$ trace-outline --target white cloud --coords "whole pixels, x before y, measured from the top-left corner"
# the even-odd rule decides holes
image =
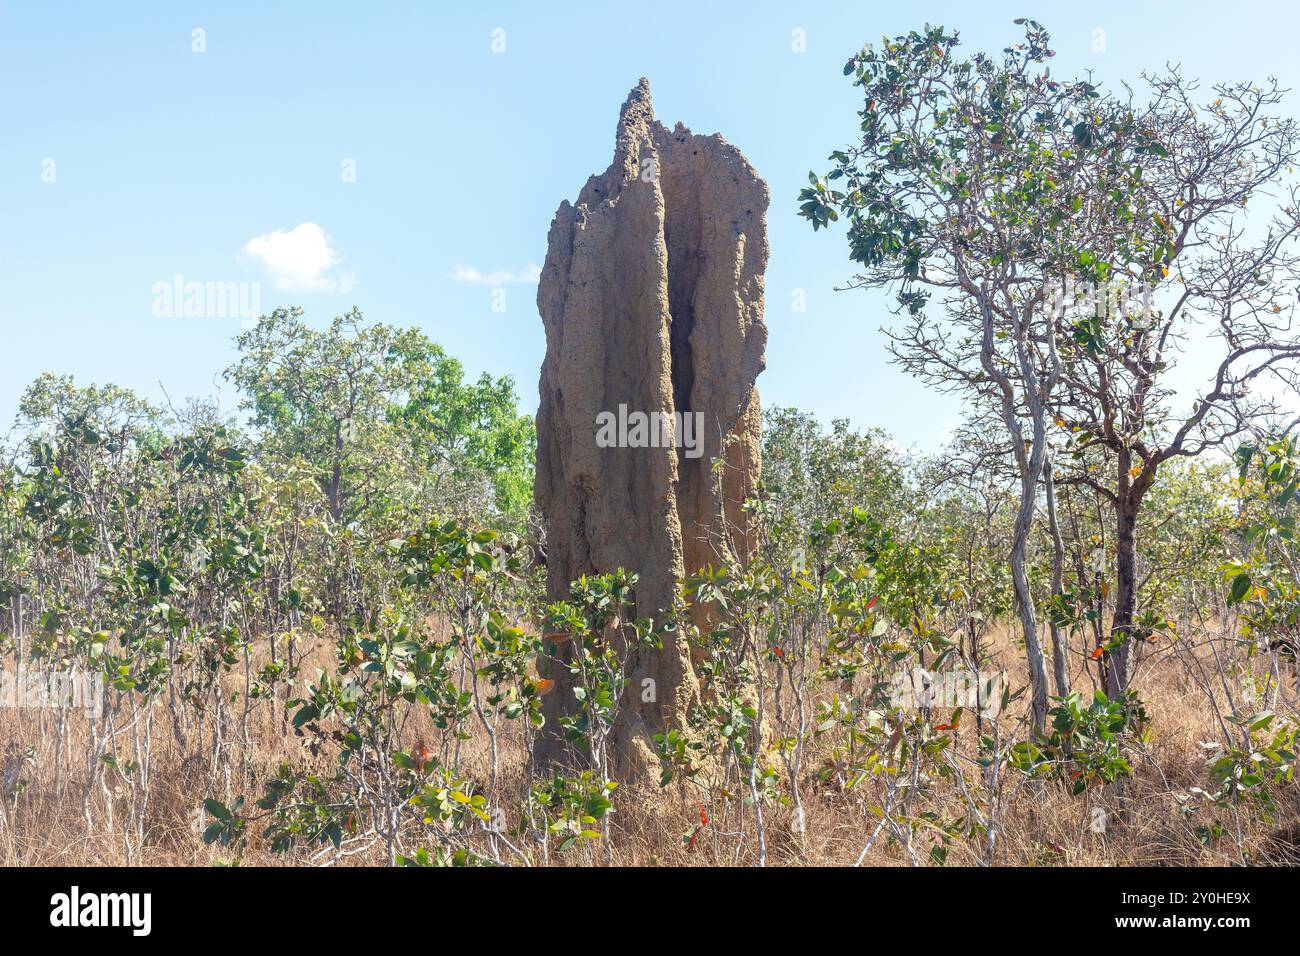
[[[542,268],[534,263],[530,263],[516,273],[509,270],[498,270],[484,272],[474,267],[458,264],[454,268],[449,278],[457,282],[493,286],[501,286],[511,284],[537,284]]]
[[[328,274],[343,258],[331,245],[329,237],[320,226],[313,222],[305,222],[289,230],[279,230],[252,238],[243,248],[244,253],[260,261],[273,288],[280,292],[345,294],[356,285],[355,274],[347,271],[337,276]]]

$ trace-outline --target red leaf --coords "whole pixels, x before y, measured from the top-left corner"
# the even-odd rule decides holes
[[[1105,649],[1104,646],[1097,646],[1090,656],[1090,660],[1097,660],[1101,656]]]
[[[698,803],[701,821],[701,826],[707,826],[709,822],[708,816],[702,803]]]

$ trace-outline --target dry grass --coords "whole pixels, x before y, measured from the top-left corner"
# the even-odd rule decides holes
[[[187,866],[229,861],[233,852],[203,843],[203,796],[261,795],[265,779],[281,764],[328,773],[333,757],[287,727],[281,703],[261,702],[250,715],[248,751],[233,743],[229,770],[214,766],[211,728],[185,741],[175,739],[162,700],[155,707],[147,802],[112,768],[93,775],[87,763],[89,724],[84,715],[47,709],[0,709],[0,769],[18,767],[18,786],[10,786],[0,816],[0,865],[117,865]],[[1230,712],[1209,642],[1187,639],[1148,653],[1135,679],[1151,717],[1146,739],[1128,754],[1136,773],[1122,785],[1073,797],[1063,783],[1007,777],[1003,826],[995,862],[1008,865],[1236,865],[1245,858],[1254,863],[1300,863],[1300,803],[1293,785],[1282,794],[1274,819],[1241,814],[1241,848],[1231,834],[1206,846],[1194,829],[1215,819],[1210,810],[1186,817],[1175,795],[1208,782],[1203,742],[1223,739],[1215,709]],[[613,863],[625,865],[749,865],[756,861],[752,811],[720,800],[692,846],[685,837],[700,826],[701,800],[675,786],[619,789],[608,827]],[[880,799],[870,788],[845,792],[835,781],[818,779],[827,757],[812,743],[802,784],[807,825],[797,834],[786,807],[765,808],[768,865],[841,865],[854,863],[877,820],[868,807]],[[382,864],[387,860],[382,842],[344,841],[345,855],[314,847],[275,857],[255,834],[242,860],[245,864]],[[530,783],[521,740],[504,739],[499,801],[513,827]],[[963,815],[963,804],[955,787],[940,783],[924,807],[950,817]],[[994,663],[1017,675],[1021,654],[1005,632],[995,636]],[[869,866],[907,865],[902,847],[880,840],[864,861]],[[552,866],[607,862],[604,847],[549,855]],[[982,840],[955,840],[947,865],[980,864]],[[486,776],[486,743],[478,737],[466,743],[461,762]],[[1245,707],[1253,692],[1244,673],[1226,682],[1236,706]],[[437,735],[415,716],[402,732],[405,744]],[[129,852],[122,834],[134,808],[143,806]],[[1092,685],[1081,655],[1072,685],[1090,694]],[[1286,687],[1276,701],[1278,711],[1295,715],[1295,692]],[[967,755],[975,748],[974,727],[961,729],[957,743]],[[413,821],[409,849],[431,843]],[[1094,806],[1106,810],[1105,832],[1093,831]],[[1237,823],[1230,810],[1218,815],[1233,834]],[[322,645],[316,656],[324,665],[329,650]],[[140,726],[122,736],[135,740]],[[87,778],[103,776],[88,789]]]

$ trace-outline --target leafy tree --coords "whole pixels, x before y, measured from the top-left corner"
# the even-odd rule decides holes
[[[447,476],[463,485],[490,483],[498,510],[517,526],[527,514],[532,498],[533,469],[536,446],[534,419],[517,413],[518,401],[513,381],[507,377],[492,379],[486,372],[475,382],[464,382],[461,362],[444,354],[435,346],[430,346],[431,369],[414,388],[397,418],[418,457],[434,476]]]
[[[237,338],[241,359],[225,373],[244,393],[265,453],[284,462],[299,457],[315,466],[333,521],[346,526],[368,511],[382,512],[399,503],[464,513],[480,501],[486,488],[488,502],[517,523],[526,512],[533,448],[531,420],[517,414],[513,382],[509,378],[493,379],[486,374],[473,384],[463,382],[463,366],[417,330],[366,323],[357,309],[335,318],[325,330],[314,330],[303,321],[301,309],[278,309]]]
[[[1094,258],[1099,286],[1092,294],[1066,301],[1051,317],[1064,344],[1061,383],[1050,404],[1064,439],[1060,482],[1082,483],[1094,488],[1113,514],[1115,559],[1114,610],[1102,660],[1105,688],[1112,697],[1128,688],[1130,646],[1143,635],[1142,619],[1159,609],[1139,607],[1142,514],[1159,475],[1177,460],[1230,450],[1248,428],[1267,428],[1280,419],[1300,384],[1300,337],[1295,330],[1296,286],[1300,276],[1300,225],[1296,190],[1281,181],[1300,154],[1300,127],[1292,120],[1270,115],[1284,96],[1274,80],[1262,87],[1244,83],[1215,85],[1212,100],[1196,103],[1196,87],[1175,70],[1146,77],[1151,99],[1141,109],[1108,97],[1084,118],[1104,140],[1122,144],[1138,129],[1149,144],[1136,165],[1142,244]],[[1185,342],[1197,342],[1214,369],[1189,404],[1180,398],[1173,380]],[[1100,120],[1119,113],[1128,126]],[[1265,207],[1247,219],[1247,203]]]
[[[1223,567],[1230,583],[1229,601],[1241,607],[1249,632],[1261,639],[1260,644],[1271,653],[1288,658],[1294,665],[1300,655],[1300,555],[1296,540],[1295,494],[1300,477],[1300,444],[1292,436],[1243,444],[1237,454],[1242,486],[1253,478],[1254,493],[1262,507],[1244,530],[1245,559],[1226,562]],[[1296,669],[1296,683],[1300,688],[1300,668]]]
[[[44,373],[29,385],[19,401],[16,429],[25,439],[40,439],[65,428],[79,431],[87,438],[104,440],[104,447],[114,453],[124,452],[130,442],[158,446],[168,421],[161,410],[129,389],[110,384],[78,386],[72,376]]]
[[[855,432],[846,420],[834,420],[826,430],[812,415],[793,408],[774,407],[764,411],[762,461],[764,534],[774,563],[790,563],[817,521],[830,521],[859,506],[876,520],[891,527],[910,509],[908,480],[901,458],[890,446],[886,435],[881,431]]]
[[[335,318],[325,330],[315,330],[302,321],[301,309],[278,309],[236,339],[242,357],[225,373],[246,395],[244,403],[259,430],[264,453],[285,461],[300,457],[314,465],[333,520],[344,525],[354,520],[375,496],[388,491],[398,478],[392,455],[398,442],[388,418],[390,409],[407,395],[427,367],[428,350],[422,336],[414,330],[401,332],[384,325],[365,326],[357,310]]]
[[[1127,687],[1127,647],[1136,630],[1137,514],[1163,462],[1221,446],[1249,419],[1272,411],[1249,387],[1260,376],[1281,375],[1291,384],[1300,344],[1289,330],[1294,303],[1282,291],[1297,279],[1295,200],[1251,241],[1239,214],[1247,201],[1275,181],[1296,154],[1296,124],[1267,115],[1280,99],[1278,87],[1220,86],[1215,101],[1198,111],[1191,86],[1176,71],[1148,78],[1152,100],[1144,107],[1100,91],[1091,81],[1056,81],[1044,64],[1053,56],[1044,27],[1021,19],[1026,37],[996,60],[982,54],[956,59],[957,36],[935,26],[862,49],[844,68],[864,93],[859,143],[831,154],[833,169],[801,193],[801,213],[817,229],[846,216],[851,257],[865,268],[854,284],[895,288],[904,322],[890,333],[900,365],[937,387],[962,389],[974,398],[977,415],[1004,428],[1021,491],[1009,554],[1028,657],[1034,717],[1042,724],[1048,692],[1026,564],[1026,549],[1040,483],[1050,473],[1058,484],[1084,482],[1099,490],[1115,512],[1115,610],[1102,651],[1106,691],[1115,698]],[[1222,344],[1222,359],[1211,383],[1185,416],[1173,413],[1168,375],[1178,342],[1208,332]],[[1059,440],[1052,425],[1071,435],[1065,469],[1047,470]],[[1142,307],[1097,308],[1140,289],[1157,291]],[[1088,468],[1068,469],[1091,449],[1108,480]],[[926,309],[933,293],[943,296],[944,314],[936,318]]]
[[[883,41],[880,50],[867,46],[844,66],[864,95],[859,137],[854,146],[832,152],[833,169],[801,192],[801,213],[817,229],[846,215],[851,258],[865,268],[853,285],[894,288],[906,323],[891,335],[895,358],[906,370],[942,388],[961,388],[983,405],[1008,434],[1021,492],[1009,553],[1029,668],[1033,720],[1040,726],[1046,718],[1048,686],[1026,558],[1038,487],[1049,452],[1047,407],[1063,371],[1054,326],[1046,317],[1052,291],[1068,275],[1116,255],[1137,255],[1142,245],[1138,158],[1152,146],[1146,132],[1118,113],[1103,119],[1122,128],[1128,139],[1102,138],[1085,118],[1098,113],[1098,93],[1089,82],[1057,82],[1042,65],[1053,55],[1046,30],[1031,20],[1025,26],[1025,42],[1006,48],[1000,61],[979,53],[964,61],[955,57],[959,38],[938,26]],[[925,308],[935,291],[944,297],[945,317],[932,319]]]

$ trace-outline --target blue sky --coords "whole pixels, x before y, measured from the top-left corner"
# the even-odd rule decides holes
[[[421,327],[469,368],[514,376],[525,410],[533,411],[544,340],[531,282],[555,208],[610,162],[618,107],[641,75],[649,77],[659,119],[723,135],[742,149],[771,186],[767,370],[758,381],[763,399],[890,430],[904,443],[935,449],[958,418],[955,401],[935,396],[888,364],[879,327],[891,321],[884,294],[832,291],[852,274],[841,232],[815,234],[795,214],[799,185],[853,134],[858,102],[840,67],[862,44],[931,22],[958,29],[967,48],[997,51],[1016,38],[1015,16],[1034,16],[1052,29],[1058,54],[1053,72],[1068,77],[1090,70],[1108,87],[1168,60],[1207,81],[1278,76],[1285,86],[1300,87],[1290,3],[1104,2],[1089,4],[855,3],[695,2],[645,4],[431,3],[186,3],[130,4],[0,3],[0,432],[6,430],[24,386],[44,370],[73,374],[80,382],[118,382],[153,398],[217,395],[231,408],[237,399],[219,375],[232,359],[240,317],[159,317],[158,282],[260,282],[262,311],[297,303],[317,325],[355,304],[374,320]],[[505,311],[493,311],[493,288],[505,289]],[[796,289],[806,292],[807,311],[792,310]]]

